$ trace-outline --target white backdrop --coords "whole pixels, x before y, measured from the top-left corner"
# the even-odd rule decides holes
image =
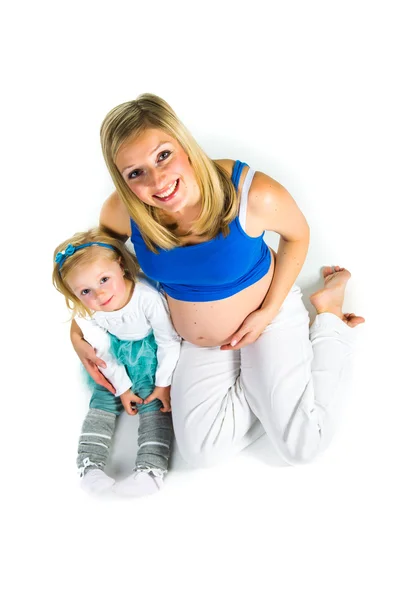
[[[399,159],[398,29],[393,2],[322,1],[230,2],[89,2],[47,3],[18,2],[6,10],[3,22],[2,165],[3,333],[8,345],[2,363],[5,386],[3,539],[7,555],[8,599],[40,594],[42,598],[172,598],[253,598],[326,600],[367,596],[398,599],[400,590],[394,572],[399,533],[398,450],[399,395],[397,381],[399,332],[396,295],[399,291],[395,247],[399,193],[397,178]],[[267,453],[263,441],[215,469],[192,471],[175,455],[164,492],[140,501],[96,501],[79,490],[75,468],[76,443],[89,398],[79,379],[79,366],[68,340],[68,316],[62,299],[51,287],[52,250],[62,239],[97,222],[100,206],[113,188],[100,152],[99,126],[108,109],[145,91],[165,97],[211,158],[238,158],[276,178],[290,191],[309,221],[312,234],[309,254],[299,279],[306,295],[320,283],[319,268],[326,263],[346,266],[352,273],[345,308],[367,318],[360,328],[353,397],[341,429],[329,451],[315,463],[301,468],[283,468]],[[135,457],[135,424],[123,415],[120,421],[112,465],[116,473],[125,473]]]

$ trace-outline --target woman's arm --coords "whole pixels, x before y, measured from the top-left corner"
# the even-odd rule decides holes
[[[274,273],[270,287],[260,308],[249,315],[232,337],[229,343],[220,348],[226,350],[234,348],[239,349],[246,345],[254,342],[269,323],[274,319],[300,272],[307,254],[309,242],[309,228],[304,216],[287,190],[277,182],[263,173],[256,173],[249,194],[246,224],[246,232],[253,237],[261,235],[265,230],[274,231],[280,235],[280,241],[276,257]]]
[[[83,365],[89,374],[96,383],[104,387],[113,394],[115,394],[115,389],[109,381],[104,376],[99,369],[99,367],[106,368],[106,363],[101,358],[97,357],[95,350],[84,338],[81,330],[73,318],[71,325],[70,334],[72,345]]]
[[[276,315],[297,278],[302,268],[307,254],[309,243],[309,227],[304,216],[288,191],[280,184],[262,173],[257,173],[249,196],[248,221],[249,226],[258,228],[259,234],[266,230],[273,231],[281,235],[276,258],[274,274],[272,282],[261,308],[270,315]]]

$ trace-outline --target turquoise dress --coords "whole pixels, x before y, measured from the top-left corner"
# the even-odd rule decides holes
[[[155,375],[157,367],[157,345],[155,341],[154,334],[152,332],[142,340],[133,341],[121,340],[115,336],[109,333],[111,340],[111,352],[116,360],[125,367],[132,382],[131,391],[143,399],[145,399],[153,390],[155,386]],[[96,384],[90,376],[85,372],[89,380],[88,382],[92,392],[89,408],[99,409],[119,415],[124,409],[119,397],[116,397],[102,386]],[[137,404],[137,409],[140,414],[147,412],[158,411],[162,406],[161,400],[155,399],[150,403],[145,405]]]

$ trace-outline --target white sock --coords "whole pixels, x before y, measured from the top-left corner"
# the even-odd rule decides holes
[[[81,479],[81,486],[85,491],[89,493],[100,494],[105,492],[109,490],[114,486],[115,480],[105,474],[103,470],[97,469],[92,469],[87,472]]]
[[[135,470],[132,474],[125,479],[115,484],[114,491],[121,496],[127,496],[138,497],[152,494],[158,492],[164,484],[163,478],[163,474],[154,474],[150,472],[138,470],[138,471]]]

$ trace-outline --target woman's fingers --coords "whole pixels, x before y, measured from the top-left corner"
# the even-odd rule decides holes
[[[112,385],[91,361],[87,360],[83,362],[84,366],[89,374],[95,382],[97,384],[105,388],[114,395],[115,393],[115,389]]]
[[[93,358],[93,361],[98,367],[105,368],[107,367],[106,363],[101,359],[96,356],[94,360]]]
[[[226,344],[220,347],[221,350],[239,350],[244,347],[254,342],[257,338],[252,336],[251,333],[249,333],[242,336],[240,340],[240,341],[233,346],[231,344]]]
[[[241,343],[244,338],[249,335],[250,332],[249,332],[247,328],[243,327],[236,331],[231,338],[229,342],[230,343],[225,344],[220,347],[221,350],[228,350],[239,349],[243,346]]]

